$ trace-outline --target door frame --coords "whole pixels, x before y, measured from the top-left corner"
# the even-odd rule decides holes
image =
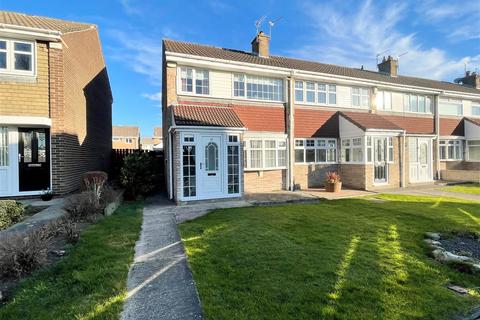
[[[433,146],[433,138],[430,136],[409,136],[409,142],[408,140],[409,145],[407,150],[409,157],[409,169],[408,167],[409,175],[409,183],[413,184],[418,183],[426,183],[434,181],[433,176]],[[427,142],[428,148],[428,157],[427,162],[429,167],[428,172],[429,173],[428,178],[424,180],[420,180],[419,163],[418,159],[419,155],[419,145],[421,141]],[[412,163],[410,155],[410,147],[411,139],[416,139],[416,154],[417,160],[413,163],[415,163],[417,167],[416,172],[417,177],[412,177]]]
[[[179,162],[177,168],[179,168],[178,173],[179,179],[175,179],[179,182],[176,188],[177,192],[176,198],[181,201],[208,200],[212,199],[233,198],[238,198],[242,196],[243,192],[243,149],[241,145],[241,141],[240,136],[243,130],[240,130],[221,128],[217,130],[203,130],[201,128],[193,130],[191,129],[176,130],[176,134],[179,136],[177,149]],[[221,144],[219,154],[219,166],[221,166],[222,176],[222,188],[223,192],[220,194],[215,194],[211,195],[198,193],[198,188],[202,186],[198,179],[198,173],[200,169],[199,161],[197,160],[199,156],[204,156],[204,153],[199,151],[202,144],[201,140],[203,136],[220,136]],[[228,139],[229,135],[238,135],[239,159],[239,192],[234,194],[228,194],[228,159],[227,155]],[[196,195],[191,197],[185,197],[183,194],[184,181],[183,164],[183,145],[194,145],[196,150],[195,155],[196,159],[195,164],[196,176]],[[184,139],[187,135],[193,137],[194,142],[185,142]],[[220,161],[220,156],[223,159]]]
[[[372,136],[373,158],[373,183],[375,185],[388,185],[389,183],[389,167],[388,154],[389,150],[388,149],[389,137],[387,136]],[[378,163],[376,155],[377,148],[376,147],[376,140],[380,140],[379,139],[383,140],[384,144],[384,161],[383,161],[385,169],[385,180],[379,181],[378,182],[375,178],[375,171],[376,163]]]

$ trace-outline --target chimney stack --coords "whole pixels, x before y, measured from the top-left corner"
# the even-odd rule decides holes
[[[480,89],[480,75],[475,72],[466,71],[465,75],[464,77],[455,79],[454,82],[459,84],[463,86],[474,87],[472,88]]]
[[[252,48],[252,53],[256,55],[261,57],[268,58],[269,56],[269,45],[270,37],[266,35],[263,31],[260,31],[251,42]]]
[[[384,56],[382,62],[378,64],[378,70],[379,72],[387,74],[395,78],[398,74],[398,60],[394,59],[393,57],[389,55],[386,59]]]

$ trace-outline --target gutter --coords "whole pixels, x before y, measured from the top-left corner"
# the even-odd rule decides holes
[[[0,23],[0,32],[11,33],[17,35],[22,35],[29,38],[34,38],[39,40],[54,41],[60,41],[62,33],[60,31],[52,30],[48,30],[36,28],[20,26]]]

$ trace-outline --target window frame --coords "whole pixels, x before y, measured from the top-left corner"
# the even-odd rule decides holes
[[[467,157],[467,161],[472,162],[480,162],[480,158],[478,159],[470,159],[470,147],[472,147],[472,146],[480,149],[480,139],[471,139],[473,140],[468,140],[466,141]],[[475,144],[472,145],[472,142],[475,141]]]
[[[463,102],[462,100],[448,99],[439,99],[438,104],[438,112],[440,116],[463,116],[464,112],[464,107]],[[460,107],[456,110],[461,112],[458,113],[452,114],[448,113],[445,113],[441,112],[442,108],[443,105],[454,106]]]
[[[287,158],[288,156],[286,152],[287,138],[269,137],[248,137],[244,139],[244,171],[260,171],[269,170],[286,169],[288,161]],[[261,160],[261,167],[251,167],[251,151],[257,151],[261,150],[262,159]],[[266,166],[266,159],[265,155],[267,150],[275,150],[275,167]],[[280,167],[279,163],[279,155],[280,151],[285,152],[285,165]],[[261,141],[263,145],[259,148],[251,148],[251,141]],[[267,148],[265,141],[275,141],[275,148]],[[278,146],[280,142],[285,142],[285,145],[282,147]]]
[[[370,92],[371,92],[370,88],[363,87],[359,87],[355,86],[356,87],[351,87],[351,106],[355,108],[370,108],[371,102]],[[358,100],[359,104],[354,104],[354,96],[358,96]],[[364,102],[362,98],[367,98],[367,102],[365,106],[363,103]],[[366,90],[366,93],[362,91],[362,90]],[[358,93],[354,92],[358,90]]]
[[[440,161],[463,161],[464,157],[464,147],[463,140],[459,139],[440,139],[439,142],[439,153]],[[450,157],[449,148],[452,147],[453,151],[453,157]],[[442,148],[443,150],[444,155],[442,158]],[[457,152],[457,147],[459,148]]]
[[[178,94],[186,95],[201,96],[211,96],[210,74],[210,70],[206,68],[199,68],[187,66],[179,66],[177,70],[177,90]],[[183,69],[192,69],[192,91],[184,91],[182,84],[182,73]],[[201,72],[207,72],[207,93],[197,93],[197,72]],[[199,81],[206,81],[203,79]],[[201,88],[206,87],[202,85]]]
[[[295,156],[294,163],[296,165],[325,164],[334,164],[338,163],[338,138],[296,138],[294,144],[294,152]],[[307,150],[313,150],[314,154],[314,161],[306,161],[306,156]],[[296,161],[296,154],[298,150],[303,150],[303,161],[301,162]],[[325,161],[319,161],[318,150],[325,150]],[[329,150],[334,150],[334,161],[329,161]],[[334,147],[329,145],[334,141]],[[308,145],[308,144],[313,141],[313,145]],[[323,142],[323,145],[320,143]]]
[[[378,90],[376,96],[376,104],[377,110],[388,111],[392,111],[392,91]],[[384,103],[388,100],[384,97],[389,96],[389,106],[390,107],[386,108],[386,103]],[[379,101],[380,103],[381,101],[381,107],[380,105]]]
[[[4,74],[4,75],[27,76],[36,76],[37,58],[37,52],[36,48],[37,46],[37,42],[28,40],[7,38],[0,37],[0,41],[6,41],[6,49],[0,49],[1,52],[6,52],[6,68],[0,68],[0,75]],[[29,55],[31,58],[31,70],[19,70],[15,69],[15,53],[26,55]],[[15,43],[29,44],[32,49],[30,53],[25,51],[18,51],[14,49]]]
[[[285,82],[283,78],[278,78],[259,75],[235,72],[233,72],[231,77],[232,81],[232,87],[231,94],[233,99],[244,99],[249,101],[270,102],[281,102],[281,103],[285,102]],[[279,100],[275,100],[256,98],[249,98],[248,80],[255,78],[258,80],[268,80],[279,81],[280,85],[278,92],[279,96]],[[240,82],[235,80],[235,76],[243,76],[244,92],[243,96],[241,95],[235,95],[235,82]],[[273,98],[277,92],[272,91]],[[258,86],[260,84],[254,84]]]
[[[474,116],[480,116],[480,104],[478,105],[473,105],[472,103],[471,110],[471,115]],[[474,110],[479,110],[475,112],[474,111]]]
[[[333,106],[337,105],[337,84],[306,80],[295,80],[294,97],[294,102],[299,104],[310,105]],[[319,102],[319,97],[320,92],[325,95],[325,102]],[[307,93],[310,93],[313,92],[313,101],[307,101]],[[297,99],[297,93],[302,92],[302,100]],[[313,84],[313,89],[307,89],[307,84]],[[320,90],[320,86],[324,86],[324,90]],[[335,99],[331,99],[334,94]],[[336,100],[333,102],[330,100]]]
[[[434,112],[432,102],[433,104],[433,100],[432,97],[433,96],[420,94],[404,93],[403,96],[403,111],[405,112],[419,114],[433,114]],[[412,97],[415,97],[416,101],[416,111],[412,111],[412,107],[411,102]],[[425,110],[424,112],[419,111],[420,102],[421,98],[422,98],[424,102],[424,106]]]

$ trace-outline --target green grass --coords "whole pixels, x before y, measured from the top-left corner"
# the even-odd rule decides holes
[[[480,195],[480,183],[470,183],[468,184],[462,184],[444,187],[443,189],[444,191],[461,193],[472,194]]]
[[[142,204],[137,202],[121,205],[114,215],[104,218],[84,231],[80,240],[66,257],[56,265],[36,273],[22,282],[12,301],[0,309],[0,319],[117,319],[122,309],[124,297],[126,296],[126,282],[129,266],[133,259],[135,243],[139,236],[142,218],[141,214]]]
[[[439,319],[449,319],[480,303],[480,279],[478,275],[462,274],[429,258],[423,240],[425,231],[480,231],[480,206],[476,203],[451,198],[436,198],[390,195],[376,196],[386,202],[381,203],[362,199],[348,199],[323,202],[319,204],[242,208],[218,210],[199,219],[181,224],[180,230],[207,319]],[[471,296],[458,296],[444,287],[450,282],[469,288]]]

